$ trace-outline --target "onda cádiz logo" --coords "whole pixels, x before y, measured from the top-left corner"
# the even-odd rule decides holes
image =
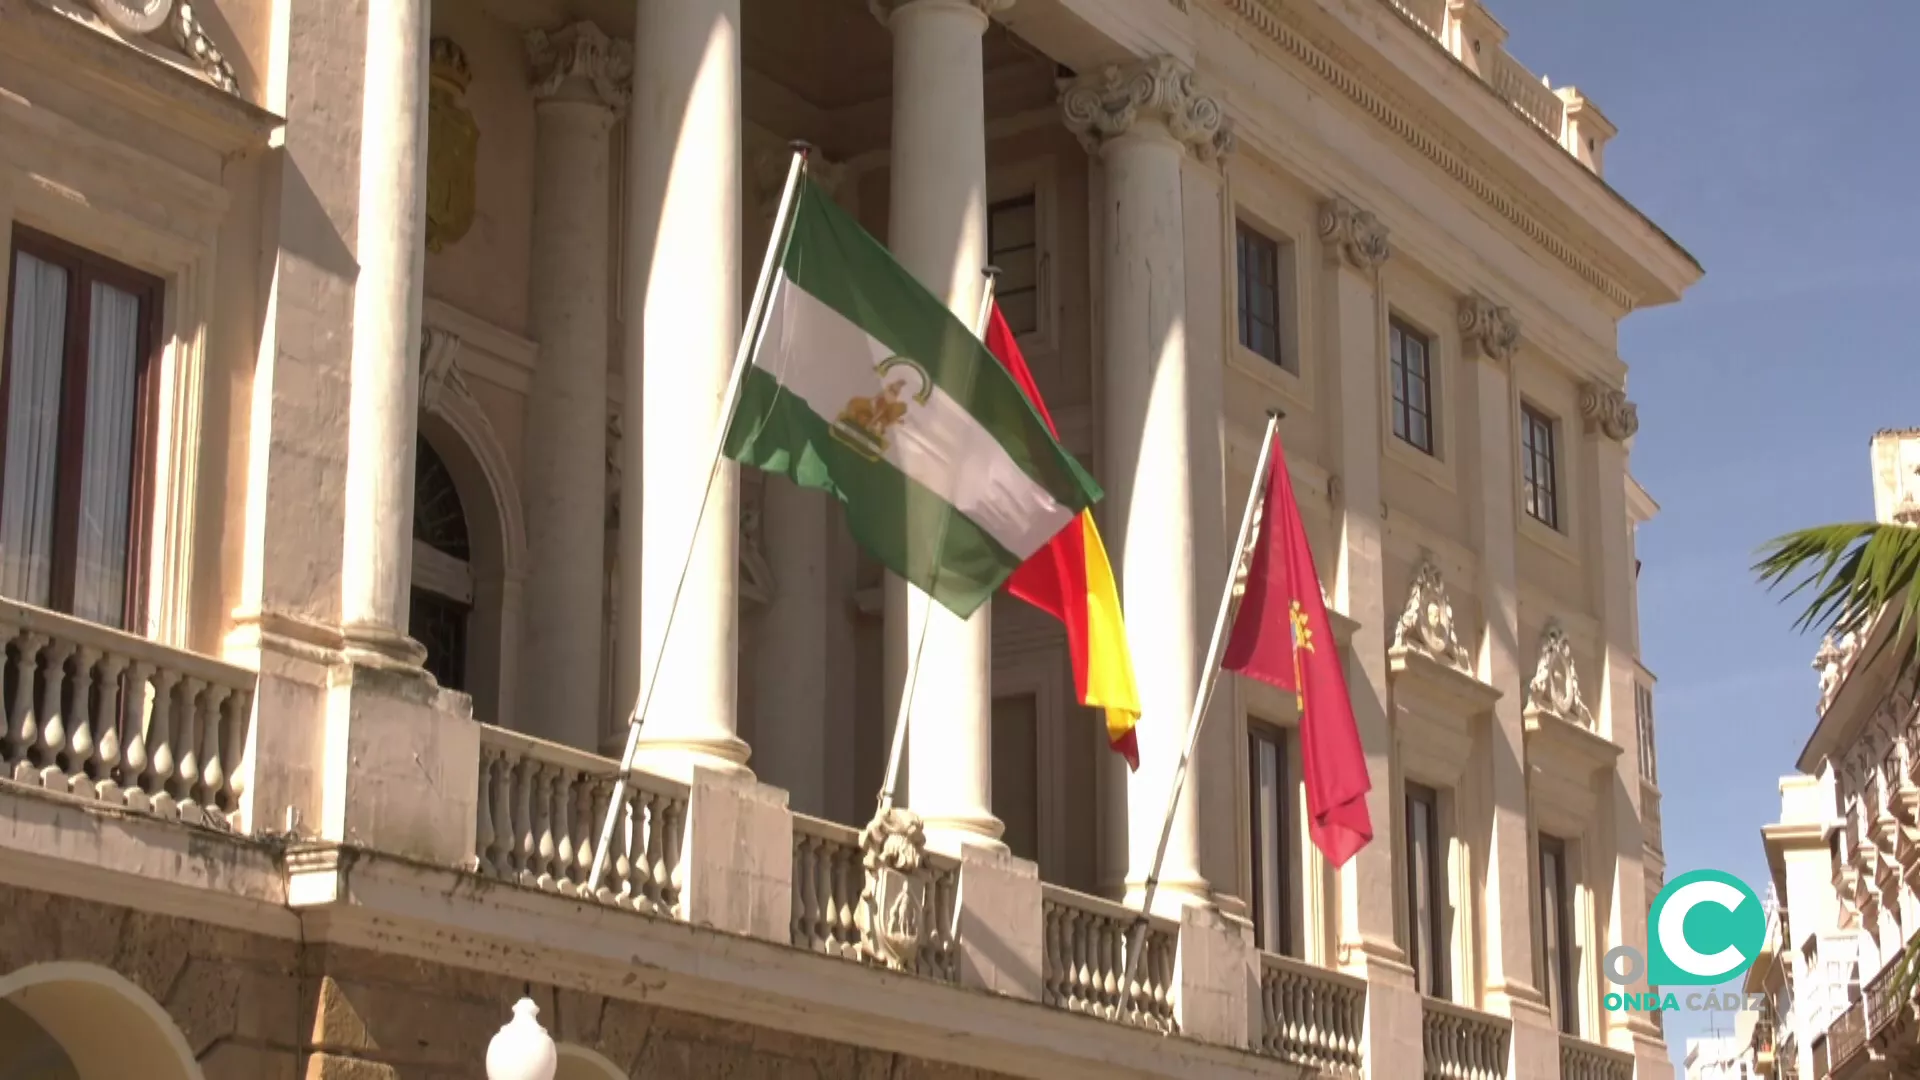
[[[1750,887],[1733,875],[1717,870],[1698,870],[1679,876],[1662,888],[1649,913],[1649,956],[1628,945],[1607,952],[1603,966],[1607,979],[1618,986],[1630,986],[1645,973],[1648,983],[1662,989],[1677,986],[1708,986],[1723,983],[1746,971],[1758,956],[1768,927],[1761,900]],[[1608,1011],[1677,1011],[1681,1005],[1675,993],[1607,993],[1603,1002]],[[1740,1009],[1747,1004],[1740,994],[1687,994],[1687,1010]]]

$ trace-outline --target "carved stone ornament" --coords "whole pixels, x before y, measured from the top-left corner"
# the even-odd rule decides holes
[[[472,78],[463,51],[450,38],[438,37],[431,40],[430,82],[428,108],[428,159],[426,205],[426,249],[436,253],[461,239],[471,227],[476,211],[478,128],[464,101],[464,91]]]
[[[1623,391],[1590,382],[1581,386],[1580,406],[1582,414],[1607,438],[1617,441],[1624,441],[1636,434],[1638,426],[1637,406],[1629,400]]]
[[[1581,698],[1571,643],[1560,626],[1555,623],[1549,625],[1543,635],[1536,670],[1528,687],[1527,710],[1545,713],[1592,728],[1595,720]]]
[[[536,29],[526,35],[526,46],[532,71],[531,92],[536,101],[564,97],[568,100],[594,101],[618,113],[626,107],[631,95],[632,51],[630,43],[610,38],[593,23],[582,21],[551,33]]]
[[[421,410],[430,413],[439,413],[448,394],[468,394],[469,390],[457,363],[462,344],[460,337],[446,331],[423,326],[421,342],[419,393]]]
[[[1335,197],[1321,204],[1318,220],[1319,235],[1330,251],[1335,251],[1352,266],[1363,271],[1371,271],[1383,264],[1389,257],[1388,231],[1372,212],[1361,209],[1344,198]]]
[[[1831,705],[1841,682],[1846,655],[1844,643],[1850,643],[1854,637],[1851,633],[1843,635],[1838,643],[1830,632],[1824,638],[1810,665],[1818,672],[1819,686],[1818,713],[1823,715]]]
[[[1406,607],[1394,631],[1393,644],[1394,649],[1415,651],[1464,673],[1471,670],[1471,654],[1457,638],[1452,606],[1440,571],[1429,556],[1423,561],[1410,589]]]
[[[1484,358],[1503,363],[1511,359],[1518,347],[1520,336],[1519,324],[1508,308],[1497,305],[1484,297],[1475,295],[1464,298],[1460,301],[1457,323],[1463,339],[1463,347],[1470,358]]]
[[[855,919],[861,931],[861,949],[866,959],[894,970],[911,971],[928,933],[924,918],[928,883],[923,870],[926,840],[923,820],[910,810],[894,807],[881,809],[861,834],[865,883]]]
[[[169,43],[185,54],[213,84],[230,93],[235,91],[237,86],[233,69],[205,32],[188,0],[87,0],[93,10],[116,32],[130,36],[156,35],[164,29]]]
[[[1065,122],[1091,153],[1104,141],[1127,133],[1137,121],[1146,120],[1163,124],[1174,139],[1195,152],[1202,160],[1211,161],[1232,151],[1234,140],[1231,124],[1225,117],[1217,99],[1198,92],[1194,72],[1170,56],[1160,56],[1123,66],[1110,66],[1066,83],[1060,98]]]

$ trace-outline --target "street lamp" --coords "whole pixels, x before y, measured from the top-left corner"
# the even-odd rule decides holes
[[[554,1041],[537,1020],[539,1009],[530,997],[522,997],[513,1007],[513,1018],[500,1029],[490,1042],[486,1056],[486,1071],[488,1080],[553,1080],[557,1070],[557,1053]]]

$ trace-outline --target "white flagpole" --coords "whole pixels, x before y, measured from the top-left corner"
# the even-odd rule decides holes
[[[1141,910],[1129,933],[1123,992],[1128,1003],[1132,1000],[1154,901],[1179,800],[1204,719],[1219,678],[1222,648],[1235,580],[1252,530],[1256,508],[1260,506],[1272,461],[1272,448],[1282,410],[1270,409],[1256,468],[1235,542],[1200,681],[1189,718],[1185,744],[1173,774],[1155,856],[1146,882]]]
[[[931,611],[928,606],[923,612],[896,714],[896,719],[884,781],[877,800],[880,813],[893,809],[899,771],[902,765],[911,705],[916,687]],[[992,308],[995,284],[999,271],[997,267],[989,266],[982,270],[986,280],[976,322],[976,336],[984,338]],[[934,602],[929,594],[928,605]]]
[[[750,361],[769,293],[777,255],[784,247],[785,234],[811,149],[807,143],[792,142],[793,155],[766,252],[738,344],[715,435],[708,476],[692,526],[685,557],[668,610],[659,648],[644,687],[628,717],[629,731],[615,784],[585,890],[590,894],[597,891],[624,799],[640,736],[661,669],[671,625],[679,603],[713,482],[723,458],[726,438],[737,408],[744,376]],[[628,514],[638,514],[639,507],[628,507]]]

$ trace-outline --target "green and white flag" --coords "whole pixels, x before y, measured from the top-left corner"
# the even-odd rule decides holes
[[[1018,386],[973,333],[811,181],[802,179],[791,227],[725,446],[728,456],[834,495],[844,504],[853,537],[878,561],[963,618],[987,600],[1019,565],[1102,496],[1098,485],[1051,435]]]

